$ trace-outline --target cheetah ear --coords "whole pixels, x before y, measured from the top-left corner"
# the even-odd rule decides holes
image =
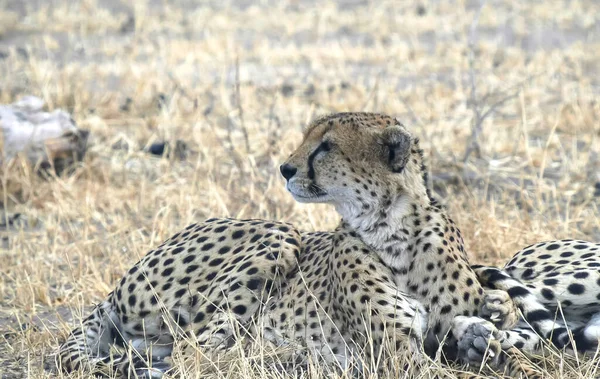
[[[398,121],[397,124],[385,128],[382,133],[382,144],[388,149],[388,163],[390,166],[392,172],[399,173],[404,169],[410,155],[412,137],[405,128]]]

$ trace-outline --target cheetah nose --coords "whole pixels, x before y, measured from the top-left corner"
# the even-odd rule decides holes
[[[297,172],[297,168],[287,163],[280,166],[280,171],[282,175],[286,180],[290,180],[296,173]]]

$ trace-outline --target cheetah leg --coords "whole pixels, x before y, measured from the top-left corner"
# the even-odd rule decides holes
[[[261,294],[251,290],[244,286],[242,286],[229,292],[228,296],[217,305],[216,311],[207,323],[197,322],[190,326],[194,332],[197,344],[203,348],[213,351],[222,351],[231,347],[235,341],[237,337],[242,337],[246,332],[253,317],[258,314],[260,309],[263,305],[263,297]]]
[[[60,347],[56,359],[56,363],[60,370],[64,372],[83,370],[97,375],[110,376],[119,373],[126,376],[134,374],[141,378],[160,378],[169,367],[167,363],[163,362],[163,358],[170,354],[171,348],[170,344],[159,347],[154,346],[143,336],[126,336],[122,334],[120,321],[109,299],[96,306],[90,315],[83,321],[81,326],[72,331],[69,337]],[[127,339],[131,344],[131,352],[111,354],[111,345],[123,346]],[[145,360],[151,361],[149,365]]]
[[[171,368],[171,365],[167,358],[159,356],[148,359],[144,356],[141,356],[137,351],[133,351],[128,354],[122,355],[118,361],[113,364],[117,367],[117,371],[124,377],[136,377],[140,379],[153,379],[162,378],[165,373]]]
[[[244,282],[256,285],[256,289],[251,289],[244,285],[236,284],[229,286],[227,294],[216,304],[208,301],[199,307],[197,312],[187,329],[187,337],[180,349],[181,355],[184,360],[194,360],[198,355],[205,356],[224,354],[238,341],[246,335],[255,332],[252,321],[256,320],[270,292],[271,281],[256,277],[250,278],[246,277],[236,283]],[[257,282],[263,283],[260,287]]]
[[[501,343],[502,336],[492,323],[479,317],[457,316],[453,319],[452,333],[458,342],[458,358],[465,363],[469,365],[480,365],[487,362],[494,366],[498,366],[500,361]]]
[[[111,372],[114,372],[114,366],[110,364],[111,359],[110,354],[110,346],[120,339],[119,327],[120,322],[112,305],[108,300],[97,305],[89,316],[82,322],[81,326],[73,330],[67,339],[60,347],[56,359],[56,363],[60,370],[66,373],[71,371],[84,369],[95,373],[107,375]]]
[[[600,341],[600,313],[596,313],[591,318],[586,325],[575,327],[570,329],[563,327],[554,331],[551,337],[552,343],[559,348],[568,347],[571,351],[575,349],[580,352],[595,352]]]
[[[597,344],[600,339],[600,313],[596,313],[587,324],[584,329],[583,333],[584,333],[587,340],[593,341],[595,340]]]
[[[518,280],[513,278],[508,274],[502,270],[494,267],[474,266],[474,270],[478,276],[479,280],[486,286],[500,290],[505,291],[521,312],[526,323],[539,335],[543,338],[547,339],[551,339],[554,344],[560,342],[557,338],[567,330],[559,321],[561,317],[555,317],[537,297],[525,286]],[[557,347],[563,347],[564,345],[558,344]]]
[[[600,336],[600,313],[595,315],[587,325],[571,328],[563,322],[561,314],[555,314],[549,311],[537,295],[517,280],[504,271],[493,267],[476,266],[475,270],[479,278],[488,286],[506,291],[516,305],[521,311],[528,326],[534,330],[542,339],[550,341],[556,348],[572,348],[573,342],[577,350],[581,352],[596,351]],[[516,348],[523,344],[526,348],[531,345],[531,339],[525,340],[518,334],[509,335],[508,339]],[[539,349],[541,342],[534,345]]]
[[[506,291],[501,289],[494,289],[493,284],[489,280],[488,270],[499,270],[492,266],[473,265],[471,266],[477,275],[480,282],[485,287],[485,293],[482,306],[480,310],[480,316],[485,319],[492,322],[498,329],[505,330],[514,328],[518,323],[520,318],[519,309],[517,305]]]
[[[492,322],[499,330],[507,330],[515,328],[520,320],[519,310],[506,291],[500,290],[496,290],[486,289],[480,313],[481,317]]]
[[[351,331],[353,340],[361,347],[365,347],[367,356],[377,356],[382,348],[386,351],[407,352],[406,348],[418,358],[423,349],[423,341],[427,328],[428,317],[426,312],[420,303],[401,292],[387,276],[373,277],[379,271],[363,270],[358,267],[343,276],[337,276],[341,279],[339,291],[349,295],[343,297],[344,304],[339,304],[348,316],[349,325],[345,326]],[[386,272],[383,268],[380,272]],[[359,342],[366,342],[366,345]],[[358,321],[362,316],[362,321]]]
[[[540,341],[539,337],[531,330],[525,330],[500,331],[490,322],[478,317],[456,316],[453,322],[452,332],[458,341],[458,355],[460,360],[469,365],[481,368],[488,363],[493,369],[502,368],[506,375],[513,377],[542,378],[541,372],[536,368],[530,362],[516,346],[521,345],[524,350],[534,350]]]
[[[523,353],[513,346],[504,351],[505,356],[504,363],[504,374],[509,377],[513,378],[517,377],[532,379],[542,379],[543,375],[542,371],[533,366],[527,358],[523,356]]]
[[[170,332],[165,332],[156,334],[152,334],[147,329],[144,333],[137,335],[128,335],[127,352],[121,355],[120,359],[114,362],[118,372],[127,377],[150,378],[161,378],[165,372],[172,368],[167,358],[171,355],[173,348],[173,337]],[[164,313],[163,318],[166,325],[173,316]],[[172,330],[176,333],[178,331]]]

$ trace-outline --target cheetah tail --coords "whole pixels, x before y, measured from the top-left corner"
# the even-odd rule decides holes
[[[525,320],[539,336],[552,342],[554,346],[560,349],[565,348],[573,348],[580,352],[595,351],[600,337],[600,314],[595,315],[587,325],[570,329],[560,320],[560,316],[551,313],[525,285],[502,270],[495,267],[472,265],[473,269],[476,273],[481,283],[485,286],[506,291],[521,311]],[[515,343],[519,338],[515,337],[518,333],[510,334]]]

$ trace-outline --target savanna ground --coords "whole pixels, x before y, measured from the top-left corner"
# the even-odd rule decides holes
[[[10,103],[29,93],[44,98],[49,109],[61,108],[70,111],[80,127],[91,130],[88,154],[72,176],[44,179],[18,164],[2,169],[3,211],[0,277],[0,373],[5,377],[51,377],[52,351],[80,317],[105,296],[124,272],[153,246],[187,224],[213,216],[256,217],[286,220],[306,230],[333,229],[339,218],[329,206],[296,204],[286,192],[277,168],[301,139],[302,127],[316,115],[337,111],[379,111],[397,116],[422,139],[434,187],[463,232],[472,262],[501,264],[517,250],[533,242],[568,237],[600,241],[600,4],[596,1],[489,1],[482,6],[477,1],[257,1],[86,1],[0,0],[0,103]],[[550,352],[539,364],[549,377],[594,377],[599,360],[563,358]],[[240,359],[224,370],[212,366],[201,377],[279,377],[283,374]],[[143,150],[158,140],[184,141],[187,153],[158,158]],[[455,372],[431,362],[430,369],[419,371],[421,377],[452,376]],[[318,364],[300,377],[322,377]]]

